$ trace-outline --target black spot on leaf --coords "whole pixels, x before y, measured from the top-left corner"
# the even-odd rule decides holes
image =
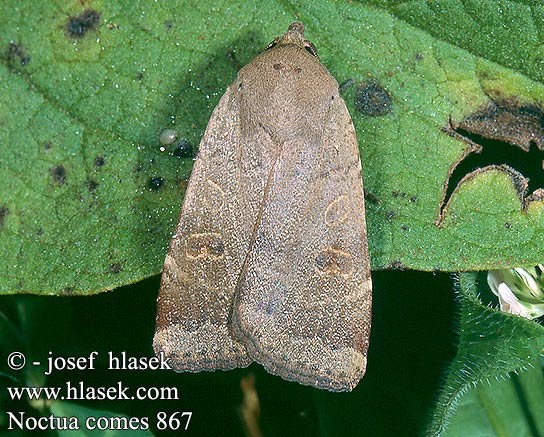
[[[164,184],[164,179],[161,177],[151,177],[148,181],[148,188],[153,191],[157,191],[161,189]]]
[[[376,117],[385,115],[391,111],[392,103],[392,96],[384,87],[375,80],[372,79],[358,85],[355,91],[355,109],[364,114]]]
[[[54,183],[59,185],[63,185],[66,181],[67,172],[66,171],[65,167],[61,164],[55,166],[50,168],[50,172],[53,178]]]
[[[376,205],[380,204],[380,199],[374,194],[364,189],[364,195],[365,201],[367,201],[370,203],[376,204]]]
[[[123,269],[123,265],[119,263],[112,263],[110,266],[110,272],[115,274],[120,273]]]
[[[5,205],[1,205],[0,208],[0,226],[3,226],[5,218],[9,213],[9,208]]]
[[[399,260],[393,260],[388,266],[387,268],[390,269],[401,270],[405,270],[406,268],[406,266]]]
[[[76,39],[83,37],[88,31],[93,30],[97,28],[100,22],[100,13],[92,9],[88,9],[77,16],[70,17],[67,24],[67,33],[69,37]]]
[[[75,288],[73,287],[66,287],[62,290],[62,294],[69,295],[73,295],[75,291]]]
[[[94,160],[94,165],[97,167],[101,167],[105,164],[105,160],[104,157],[99,155],[100,156],[96,156]]]
[[[89,192],[94,193],[99,184],[97,181],[89,179],[88,181],[87,179],[87,187],[89,191]]]
[[[7,47],[5,51],[5,56],[8,66],[12,68],[16,66],[16,65],[25,66],[30,62],[30,56],[26,54],[20,45],[13,42],[10,42]]]
[[[193,147],[192,145],[189,141],[182,139],[176,146],[173,152],[173,155],[179,158],[188,158],[193,156]]]

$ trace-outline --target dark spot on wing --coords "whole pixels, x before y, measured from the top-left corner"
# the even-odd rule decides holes
[[[318,254],[315,260],[315,264],[318,270],[323,273],[335,275],[346,275],[352,272],[353,264],[352,255],[348,252],[330,247],[326,247]]]
[[[188,238],[186,250],[187,256],[193,258],[219,258],[223,256],[225,248],[221,235],[218,233],[196,233],[198,234],[193,234]]]

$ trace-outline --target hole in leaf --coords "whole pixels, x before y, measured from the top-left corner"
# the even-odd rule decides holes
[[[517,186],[521,200],[533,200],[538,198],[539,189],[544,188],[544,114],[541,109],[533,105],[520,105],[510,102],[503,102],[493,104],[482,110],[468,116],[457,124],[451,121],[449,126],[444,129],[448,134],[465,142],[467,147],[462,157],[450,167],[449,176],[444,186],[444,191],[439,210],[439,215],[436,223],[439,227],[443,223],[448,205],[464,178],[472,173],[476,174],[486,167],[493,168],[502,167],[506,172],[507,167],[521,175],[528,181],[528,192],[534,193],[529,198],[525,198],[525,190],[520,191],[521,186]]]

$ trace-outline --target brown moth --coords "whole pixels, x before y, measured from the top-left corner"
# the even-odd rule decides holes
[[[250,63],[240,70],[236,81],[230,85],[213,112],[200,146],[185,196],[180,218],[165,261],[159,297],[154,349],[165,354],[172,368],[179,371],[223,370],[246,366],[255,361],[263,365],[269,372],[299,383],[335,391],[351,391],[365,373],[371,319],[371,285],[360,158],[354,128],[336,81],[318,59],[314,46],[305,37],[302,23],[292,23],[288,30]]]

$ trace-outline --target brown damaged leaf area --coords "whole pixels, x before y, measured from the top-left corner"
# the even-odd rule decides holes
[[[486,171],[504,171],[509,175],[520,199],[521,209],[525,210],[530,202],[544,199],[544,187],[533,187],[534,191],[528,196],[529,179],[510,163],[510,159],[504,157],[515,157],[517,149],[523,155],[520,159],[537,164],[536,169],[530,169],[530,178],[535,180],[537,184],[542,184],[544,165],[544,160],[540,152],[544,151],[544,112],[539,106],[530,104],[519,104],[513,100],[495,102],[469,115],[459,122],[450,119],[449,124],[442,130],[448,134],[464,142],[466,146],[464,153],[449,167],[447,180],[444,182],[442,199],[439,205],[437,218],[435,223],[439,228],[443,225],[448,208],[453,198],[463,184]],[[467,162],[475,154],[482,155],[478,167],[461,177],[459,181],[455,184],[454,176],[461,163]],[[501,159],[507,162],[500,163]]]
[[[510,101],[495,103],[475,113],[468,116],[457,125],[452,127],[459,133],[463,131],[481,136],[485,138],[506,142],[519,147],[525,151],[529,151],[531,144],[535,144],[539,150],[544,150],[544,114],[542,109],[535,105],[527,104],[520,105]]]

